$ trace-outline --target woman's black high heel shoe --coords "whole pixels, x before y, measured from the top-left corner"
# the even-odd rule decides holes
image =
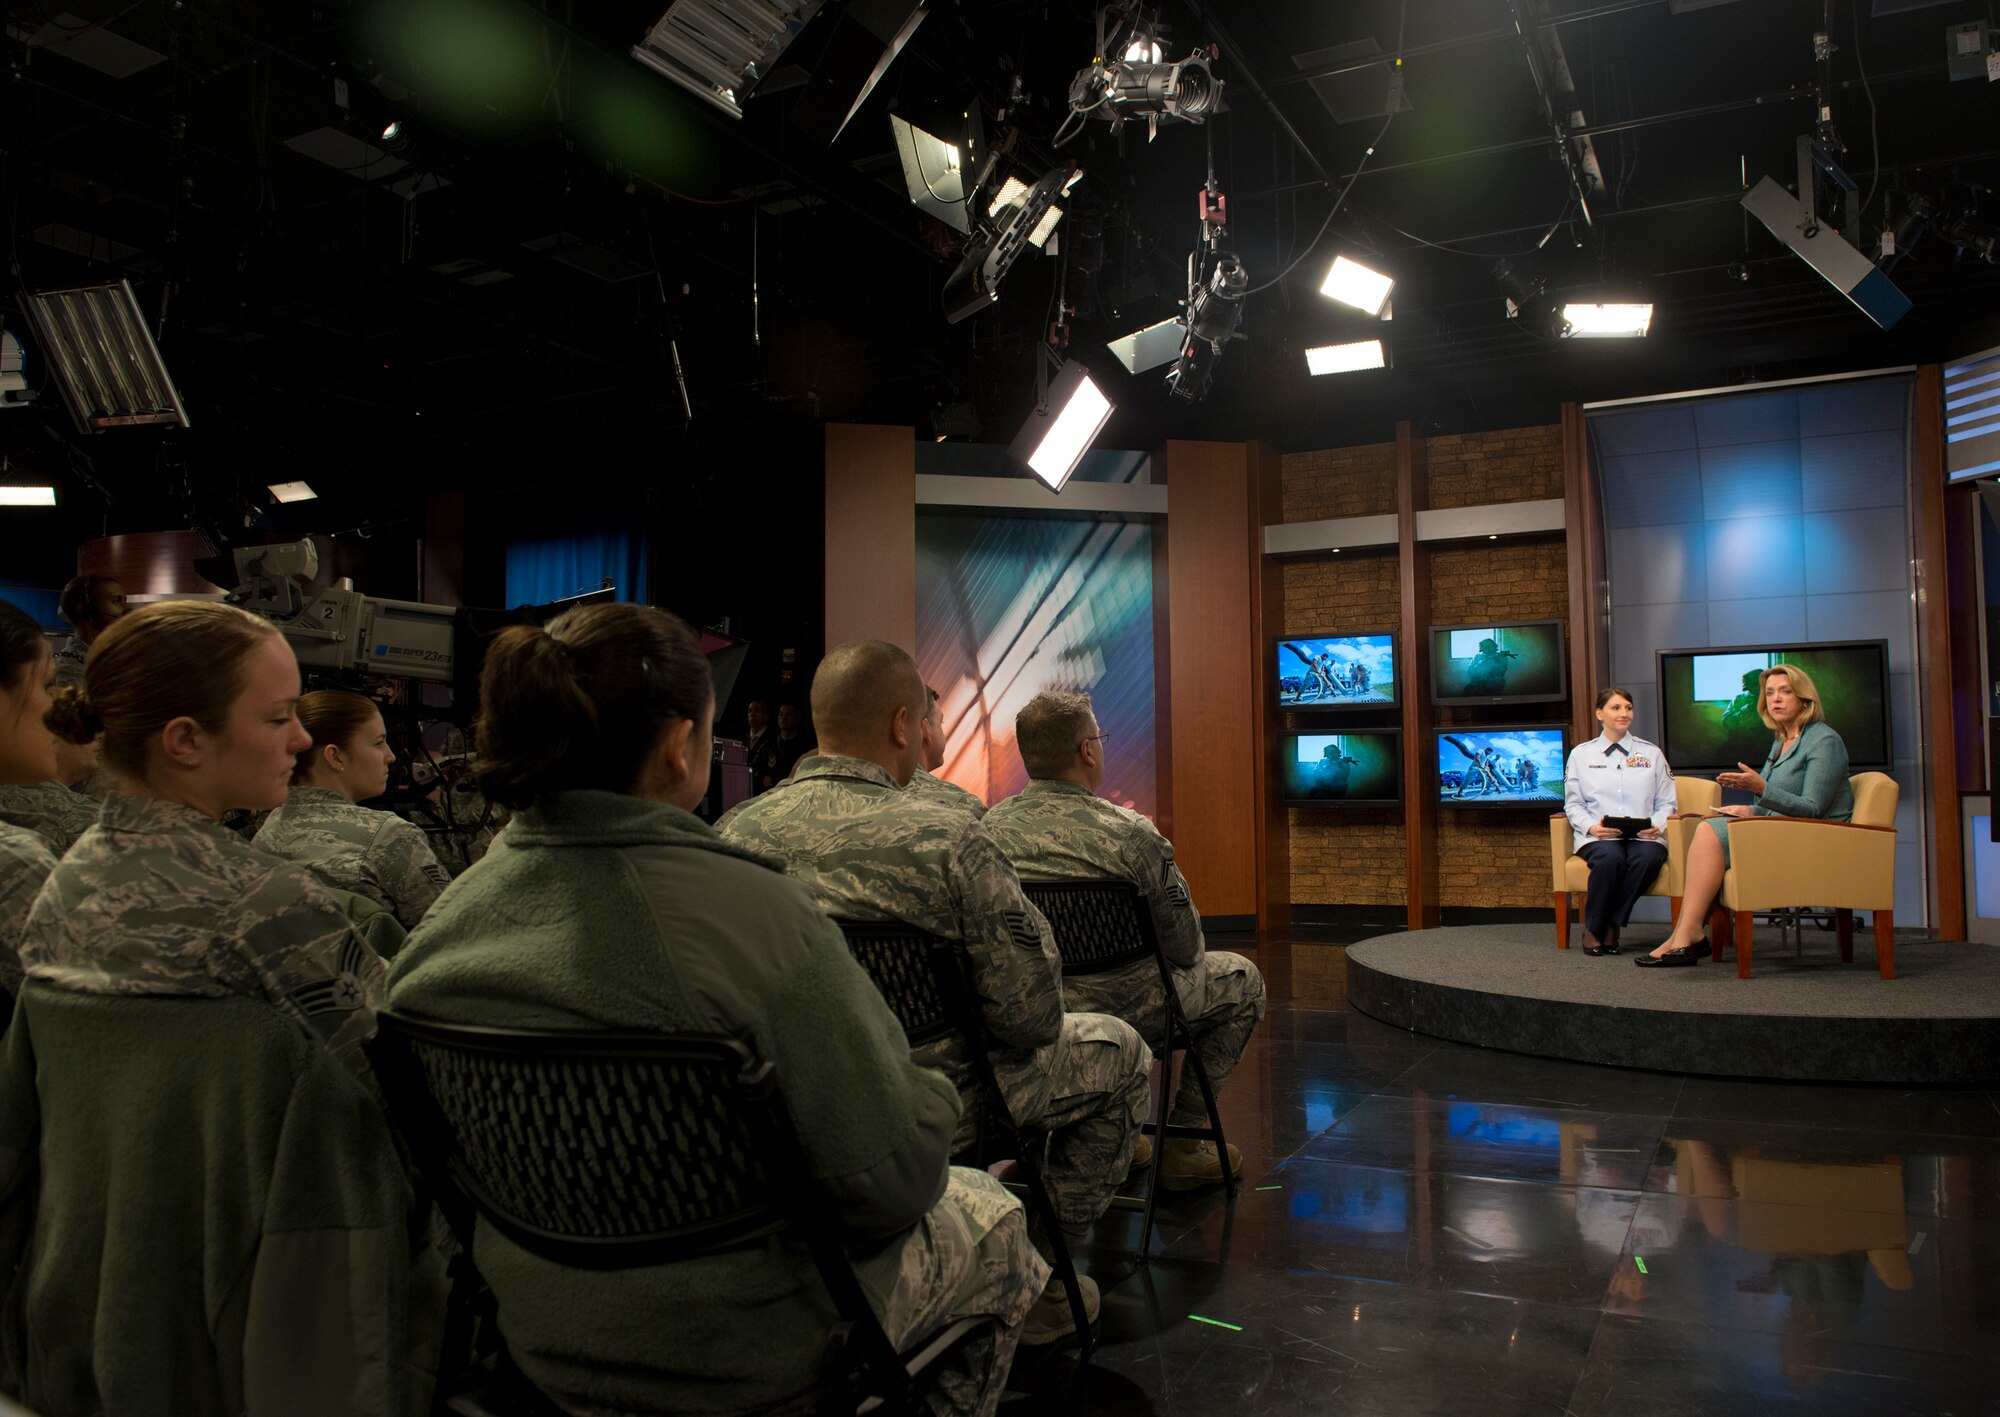
[[[1640,967],[1659,967],[1690,966],[1711,956],[1712,952],[1709,940],[1705,937],[1691,945],[1668,951],[1663,955],[1643,954],[1636,957],[1633,962]]]

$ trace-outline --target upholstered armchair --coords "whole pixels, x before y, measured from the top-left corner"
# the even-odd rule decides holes
[[[1880,976],[1894,979],[1893,916],[1896,836],[1894,818],[1900,789],[1886,773],[1868,772],[1850,778],[1855,804],[1851,822],[1772,816],[1734,819],[1729,828],[1731,864],[1724,876],[1709,931],[1719,963],[1723,945],[1733,937],[1739,978],[1751,977],[1753,913],[1799,907],[1832,908],[1842,963],[1853,960],[1853,910],[1871,911]],[[1733,915],[1733,931],[1723,927],[1724,911]]]
[[[1669,852],[1668,860],[1646,895],[1670,897],[1670,911],[1677,921],[1680,912],[1687,829],[1700,814],[1713,810],[1720,800],[1720,786],[1711,779],[1675,776],[1674,780],[1677,804],[1676,817],[1668,822],[1664,840]],[[1588,867],[1581,857],[1572,854],[1572,830],[1565,816],[1558,814],[1549,820],[1553,896],[1558,948],[1568,949],[1572,895],[1578,896],[1578,915],[1588,884]]]

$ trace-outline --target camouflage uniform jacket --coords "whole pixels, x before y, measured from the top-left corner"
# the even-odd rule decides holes
[[[54,854],[61,856],[98,818],[99,802],[54,780],[0,787],[0,821],[32,830],[46,840]]]
[[[1054,879],[1115,878],[1134,882],[1145,896],[1164,955],[1177,970],[1195,969],[1204,955],[1201,919],[1175,861],[1174,847],[1144,815],[1105,800],[1081,784],[1064,780],[1034,780],[1018,795],[993,806],[982,823],[1022,877]]]
[[[879,764],[824,753],[801,764],[789,786],[743,803],[727,823],[727,838],[786,861],[790,874],[807,885],[825,911],[837,918],[902,921],[960,944],[994,1049],[993,1059],[1000,1083],[1011,1095],[1022,1080],[1045,1075],[1063,1026],[1064,1010],[1058,953],[1045,918],[1025,897],[1012,867],[980,825],[963,811],[912,799]],[[964,1095],[971,1081],[954,1043],[928,1044],[917,1061],[944,1069]]]
[[[433,854],[422,829],[389,812],[362,807],[330,789],[294,785],[285,803],[270,814],[252,840],[256,847],[306,867],[327,884],[369,898],[391,911],[406,930],[414,928],[451,878]]]
[[[71,635],[63,645],[53,653],[57,685],[82,684],[88,648],[78,636]]]
[[[985,803],[975,794],[920,767],[916,770],[906,791],[925,800],[970,811],[975,818],[982,818],[988,809]]]
[[[386,991],[384,963],[362,941],[341,909],[304,869],[259,851],[193,808],[114,792],[104,802],[101,817],[56,866],[34,903],[20,947],[27,977],[90,994],[260,998],[302,1023],[326,1048],[364,1076],[368,1067],[359,1045],[373,1033],[374,1013]]]
[[[19,951],[30,909],[45,880],[55,868],[56,860],[41,836],[24,827],[0,822],[0,985],[9,995],[19,995],[22,973]]]

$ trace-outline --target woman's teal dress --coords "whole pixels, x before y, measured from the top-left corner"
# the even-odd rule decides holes
[[[1849,756],[1840,735],[1823,721],[1807,725],[1794,749],[1780,761],[1778,739],[1774,741],[1761,772],[1767,787],[1754,803],[1754,815],[1808,817],[1847,822],[1852,817],[1854,802],[1849,777]],[[1714,831],[1721,845],[1725,862],[1729,862],[1728,819],[1712,818],[1705,824]]]

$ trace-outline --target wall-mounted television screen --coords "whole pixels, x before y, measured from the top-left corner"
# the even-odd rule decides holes
[[[1280,638],[1275,645],[1279,708],[1284,709],[1384,706],[1397,703],[1394,635],[1382,633],[1344,636]]]
[[[1450,806],[1536,806],[1561,809],[1567,748],[1565,730],[1559,727],[1445,728],[1436,731],[1439,803]]]
[[[1491,704],[1557,701],[1565,698],[1563,621],[1549,621],[1430,627],[1433,704]]]
[[[1780,663],[1795,664],[1813,679],[1825,720],[1842,735],[1853,770],[1891,769],[1893,756],[1889,712],[1890,683],[1886,640],[1663,650],[1656,656],[1662,750],[1677,773],[1733,770],[1739,762],[1759,769],[1771,748],[1773,734],[1760,717],[1759,683],[1763,670]]]
[[[1395,730],[1369,730],[1354,733],[1281,733],[1282,797],[1287,806],[1389,806],[1401,803],[1401,734]]]

